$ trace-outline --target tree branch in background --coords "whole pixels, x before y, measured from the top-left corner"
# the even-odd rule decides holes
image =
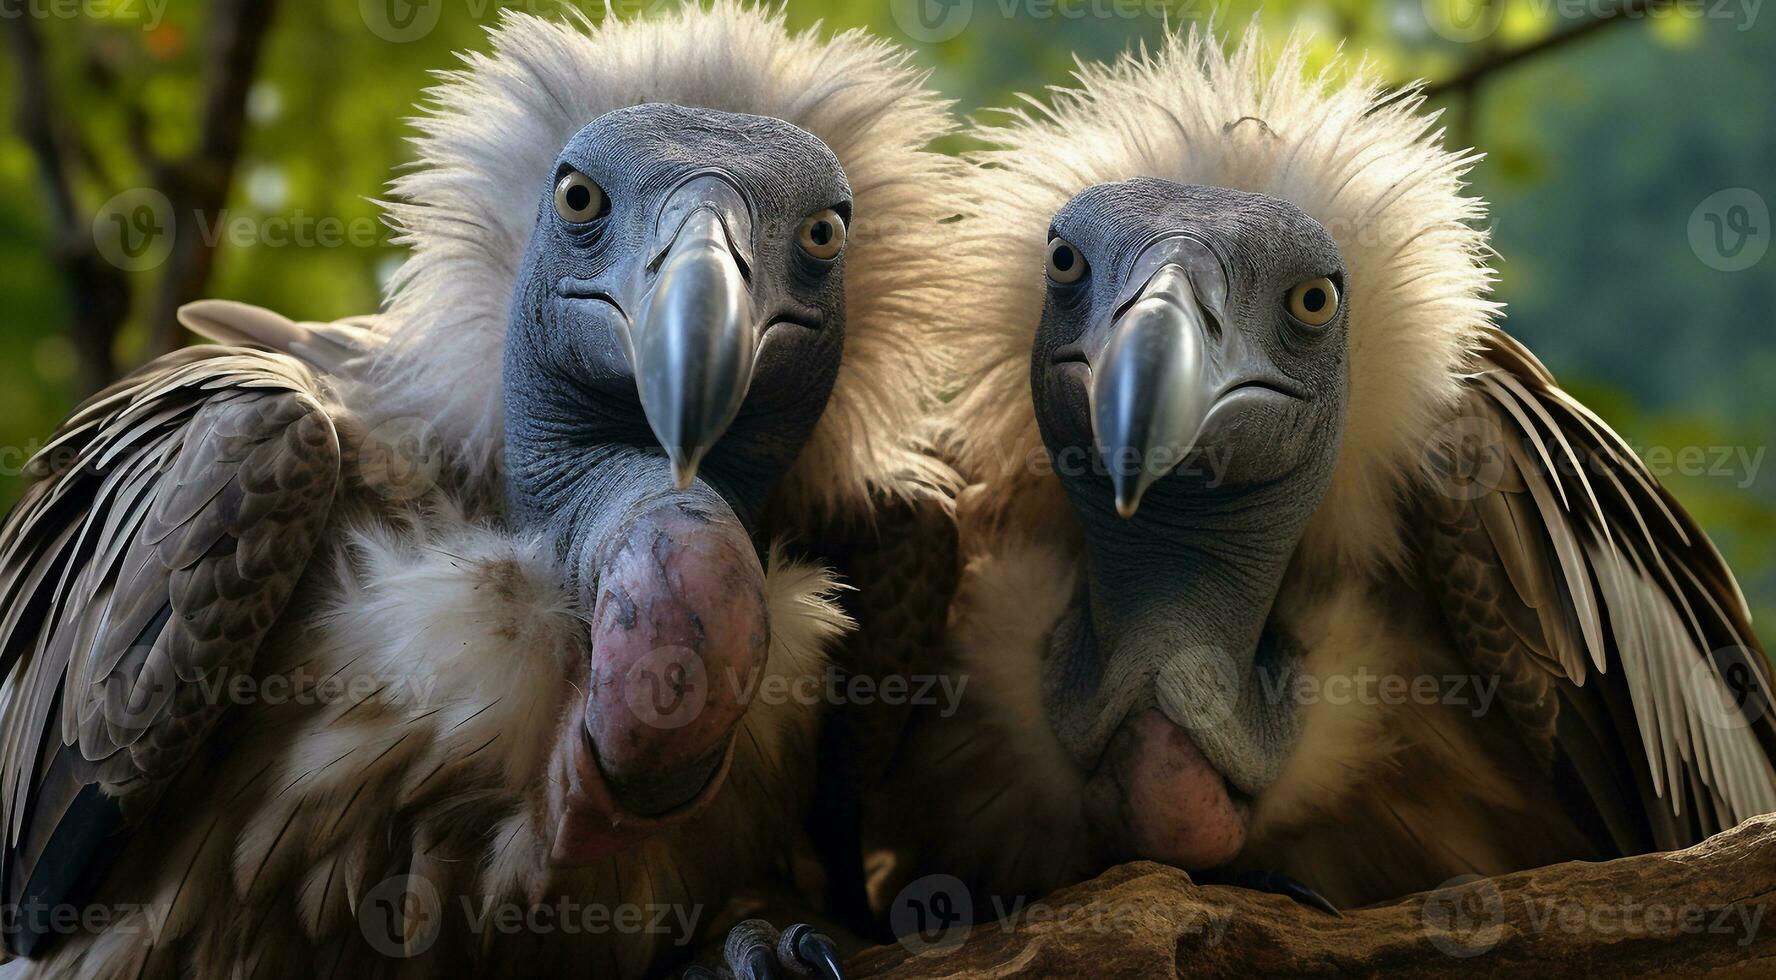
[[[92,156],[77,147],[70,151],[66,143],[78,138],[57,128],[56,121],[71,118],[53,108],[55,86],[51,83],[40,40],[30,17],[8,17],[19,82],[18,116],[20,129],[35,157],[47,191],[50,256],[68,288],[72,316],[67,331],[78,358],[78,379],[82,395],[105,385],[116,376],[112,345],[130,309],[129,285],[125,273],[102,257],[92,233],[92,217],[79,207],[72,176],[70,156]]]
[[[1427,84],[1423,90],[1427,96],[1434,98],[1465,92],[1471,94],[1491,75],[1526,60],[1564,47],[1593,33],[1610,24],[1642,17],[1654,9],[1670,6],[1673,0],[1626,0],[1612,10],[1600,13],[1572,27],[1557,31],[1542,39],[1520,47],[1499,49],[1474,61],[1450,78]]]
[[[209,16],[201,135],[194,153],[182,160],[156,167],[155,181],[173,204],[175,236],[148,319],[151,356],[179,347],[182,335],[175,315],[179,306],[201,297],[213,268],[217,229],[245,137],[247,96],[255,76],[260,53],[276,7],[274,0],[216,0]]]

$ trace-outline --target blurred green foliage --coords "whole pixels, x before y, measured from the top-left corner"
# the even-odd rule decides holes
[[[1661,474],[1721,544],[1761,614],[1776,613],[1776,475],[1759,470],[1776,413],[1765,387],[1775,375],[1776,258],[1730,273],[1699,260],[1685,228],[1708,195],[1739,186],[1776,198],[1775,47],[1755,5],[1708,0],[1656,17],[1623,21],[1488,74],[1471,97],[1448,100],[1450,140],[1489,151],[1473,181],[1491,203],[1510,329],[1530,343],[1568,384],[1642,451],[1727,447],[1737,454],[1726,468],[1671,465]],[[452,66],[454,51],[478,47],[503,6],[547,14],[561,6],[544,0],[287,0],[280,4],[248,102],[248,135],[228,208],[256,229],[282,218],[293,242],[223,240],[206,293],[270,306],[298,319],[324,319],[368,311],[399,258],[373,200],[405,155],[406,121],[431,71]],[[1210,5],[1198,0],[788,0],[793,25],[862,26],[910,45],[963,112],[974,113],[1066,80],[1074,58],[1110,58],[1182,22],[1212,20],[1225,33],[1256,19],[1268,33],[1308,32],[1322,61],[1342,47],[1361,52],[1389,79],[1448,79],[1476,62],[1543,41],[1614,5],[1606,0],[1283,0]],[[140,101],[148,144],[165,155],[186,151],[196,138],[208,20],[207,0],[135,0],[67,6],[20,2],[49,55],[59,121],[85,135],[107,180],[78,188],[89,214],[113,193],[148,181],[128,143],[121,91]],[[17,495],[20,464],[77,397],[75,351],[64,335],[71,300],[48,255],[55,238],[85,231],[48,227],[36,159],[16,129],[0,131],[0,503]],[[969,26],[938,42],[913,41],[902,26],[917,2],[940,14],[964,3]],[[436,16],[435,26],[411,42],[394,43],[368,27],[383,5]],[[22,91],[10,59],[0,77],[0,103],[9,118],[38,92]],[[140,309],[116,344],[121,364],[136,364],[146,344]],[[98,57],[116,78],[106,84],[85,66]]]

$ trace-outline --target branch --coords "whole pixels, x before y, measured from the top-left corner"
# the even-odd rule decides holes
[[[19,81],[18,120],[21,132],[35,155],[50,193],[52,231],[58,233],[72,227],[77,210],[73,189],[59,135],[53,122],[52,101],[56,88],[49,78],[40,41],[28,16],[6,17],[11,23],[11,35],[17,60]]]
[[[1521,47],[1498,50],[1471,63],[1453,77],[1428,84],[1423,89],[1425,96],[1433,98],[1473,88],[1485,77],[1523,61],[1564,47],[1591,34],[1612,23],[1640,17],[1655,8],[1668,6],[1675,0],[1625,0],[1619,6],[1573,26]]]
[[[18,106],[20,129],[37,160],[47,191],[50,256],[67,289],[71,316],[65,327],[78,358],[80,396],[110,383],[116,373],[112,346],[129,309],[129,284],[124,272],[104,259],[92,234],[92,219],[81,211],[74,188],[69,148],[63,144],[74,137],[56,126],[56,119],[63,118],[52,102],[57,88],[51,83],[40,40],[29,17],[9,17],[20,84]],[[71,155],[85,159],[91,156],[89,149],[77,143]]]
[[[1459,883],[1333,917],[1280,896],[1224,886],[1195,886],[1184,872],[1149,863],[1126,864],[1028,907],[1015,922],[986,922],[969,930],[960,946],[922,946],[923,934],[858,954],[847,963],[847,975],[858,980],[1008,980],[1054,976],[1147,977],[1233,977],[1237,976],[1466,978],[1482,976],[1512,980],[1591,976],[1650,979],[1677,976],[1769,976],[1776,949],[1763,914],[1776,896],[1776,815],[1758,816],[1686,850],[1591,862],[1573,862]]]
[[[276,6],[275,0],[216,0],[210,15],[201,129],[196,149],[188,159],[161,168],[161,187],[174,205],[176,237],[149,320],[151,354],[165,353],[178,345],[181,334],[175,313],[180,305],[200,297],[213,267],[214,240],[206,241],[198,220],[202,215],[213,228],[226,202],[245,136],[246,101]]]

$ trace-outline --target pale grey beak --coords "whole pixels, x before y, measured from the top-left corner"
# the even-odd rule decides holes
[[[1089,360],[1092,371],[1089,399],[1094,439],[1110,472],[1117,511],[1123,518],[1133,517],[1148,486],[1177,466],[1195,445],[1214,400],[1215,387],[1208,377],[1205,342],[1208,327],[1187,273],[1180,265],[1169,263],[1157,269],[1125,312],[1112,324],[1102,350]]]
[[[688,214],[668,247],[652,289],[644,299],[630,335],[630,354],[643,411],[657,440],[669,456],[678,488],[689,487],[705,454],[730,425],[746,396],[753,373],[759,337],[752,298],[720,217],[713,207],[697,207]]]

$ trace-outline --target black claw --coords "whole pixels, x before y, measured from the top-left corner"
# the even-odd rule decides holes
[[[750,919],[739,923],[730,931],[724,947],[724,957],[729,968],[738,980],[783,980],[782,971],[778,968],[776,947],[778,939],[777,929],[761,919]]]
[[[836,943],[807,924],[795,924],[783,931],[778,947],[779,959],[823,980],[845,980]]]
[[[1192,878],[1201,884],[1219,884],[1282,895],[1298,903],[1341,918],[1339,910],[1328,900],[1304,884],[1289,876],[1278,872],[1256,871],[1238,871],[1226,869],[1211,869],[1206,871],[1192,872]]]

